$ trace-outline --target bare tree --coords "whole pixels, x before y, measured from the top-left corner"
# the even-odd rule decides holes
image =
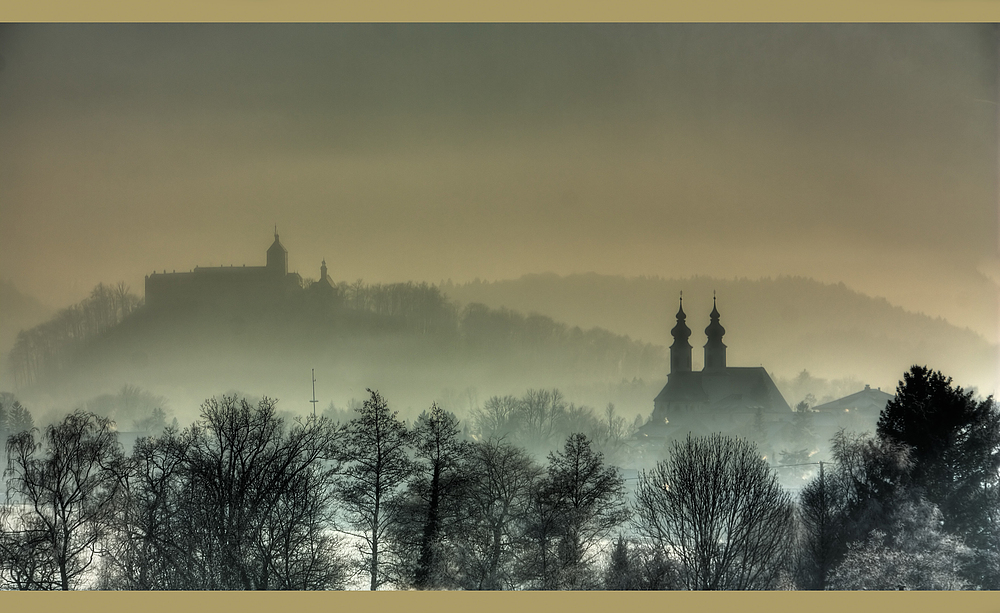
[[[510,589],[516,586],[515,564],[523,547],[523,525],[533,487],[541,471],[524,450],[506,443],[503,439],[492,439],[474,444],[467,467],[471,482],[465,496],[467,521],[461,533],[457,535],[453,550],[460,572],[459,583],[464,589],[491,590]]]
[[[410,437],[404,424],[396,418],[397,412],[390,412],[386,402],[378,392],[368,389],[370,397],[358,411],[359,415],[348,424],[343,457],[349,460],[345,473],[337,482],[337,495],[349,528],[345,532],[359,540],[359,550],[364,559],[364,569],[370,576],[370,589],[375,590],[392,580],[394,574],[388,571],[386,563],[388,536],[396,518],[394,514],[399,495],[413,469],[406,450]]]
[[[542,480],[534,498],[534,514],[528,528],[534,542],[535,573],[543,589],[587,589],[597,586],[597,575],[593,572],[593,563],[602,550],[601,543],[609,537],[610,533],[629,517],[624,499],[625,495],[624,481],[617,469],[605,465],[602,454],[593,450],[590,442],[583,433],[568,436],[563,451],[550,453],[546,478]]]
[[[521,406],[519,414],[520,439],[531,452],[544,451],[552,448],[553,439],[558,435],[558,428],[565,415],[567,407],[565,400],[561,392],[557,389],[547,390],[538,390],[532,389],[527,391],[521,402]]]
[[[520,401],[512,395],[502,396],[493,396],[488,399],[481,408],[477,407],[472,413],[472,419],[475,430],[485,440],[502,437],[514,433],[518,427],[518,414]]]
[[[680,581],[688,589],[710,590],[727,589],[768,589],[775,585],[788,557],[792,524],[792,506],[790,497],[782,488],[754,445],[745,440],[715,434],[704,438],[689,437],[683,442],[675,442],[667,459],[650,471],[641,473],[635,501],[636,529],[647,539],[667,554],[676,556],[680,563]]]
[[[115,532],[108,542],[106,586],[134,589],[328,589],[342,586],[342,567],[331,536],[333,507],[331,499],[339,430],[322,416],[287,425],[276,415],[274,399],[262,398],[256,405],[231,395],[205,401],[200,419],[182,433],[169,429],[157,438],[139,439],[123,478],[124,490]]]
[[[196,498],[187,499],[182,493],[194,491],[187,481],[186,463],[190,447],[194,441],[193,429],[181,433],[169,428],[159,437],[143,437],[136,441],[122,480],[123,490],[111,533],[105,544],[104,566],[101,578],[103,588],[139,590],[166,589],[191,589],[204,585],[200,579],[198,565],[191,561],[200,548],[186,537],[196,532],[185,522],[194,515],[188,507],[199,502]]]
[[[101,543],[106,534],[120,491],[120,466],[122,455],[112,421],[96,415],[78,411],[66,416],[61,422],[47,427],[36,441],[37,430],[23,431],[10,437],[7,442],[7,504],[22,511],[14,513],[12,533],[5,539],[9,545],[20,547],[21,566],[17,573],[21,587],[68,590],[79,585],[94,562]]]
[[[445,581],[443,543],[451,534],[452,529],[460,529],[462,515],[459,504],[469,482],[469,476],[463,468],[472,445],[459,439],[458,419],[454,415],[433,404],[430,410],[421,413],[414,427],[413,438],[416,460],[416,479],[411,482],[410,490],[419,502],[416,515],[423,520],[420,531],[419,554],[414,574],[413,586],[421,589],[440,586]]]
[[[286,430],[283,422],[276,414],[274,400],[264,397],[254,407],[246,399],[225,396],[209,400],[203,405],[201,419],[192,428],[192,439],[185,462],[187,498],[195,503],[185,505],[184,524],[195,531],[190,542],[205,544],[194,559],[201,564],[199,571],[209,582],[205,587],[213,589],[313,589],[331,587],[322,581],[308,580],[308,570],[320,562],[336,565],[328,556],[313,560],[309,555],[320,543],[308,536],[320,537],[322,526],[327,525],[328,504],[336,463],[331,464],[340,432],[322,417],[297,423]],[[289,567],[289,563],[305,554],[304,566]],[[298,580],[302,572],[306,572],[306,579]]]

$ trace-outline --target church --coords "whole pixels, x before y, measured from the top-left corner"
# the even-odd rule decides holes
[[[727,365],[726,348],[723,339],[725,333],[715,299],[710,317],[711,322],[705,330],[707,341],[704,347],[704,368],[700,371],[692,371],[691,329],[687,326],[682,297],[672,333],[673,343],[670,347],[670,370],[667,383],[655,399],[652,417],[640,430],[640,437],[661,438],[669,435],[675,430],[711,432],[721,429],[727,430],[760,419],[771,421],[790,418],[792,411],[764,367],[736,367]]]
[[[145,303],[150,309],[192,307],[222,307],[248,304],[279,306],[302,298],[329,301],[336,297],[336,289],[329,278],[325,259],[321,264],[319,280],[304,289],[302,277],[297,273],[288,271],[288,251],[281,243],[275,228],[274,240],[266,253],[266,262],[264,266],[196,267],[190,272],[155,272],[145,277]]]

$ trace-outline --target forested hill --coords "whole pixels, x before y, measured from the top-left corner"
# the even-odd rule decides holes
[[[0,279],[0,354],[0,368],[4,368],[5,374],[7,369],[6,365],[7,353],[13,345],[19,331],[37,325],[52,316],[52,310],[41,303],[38,299],[23,293],[14,285],[8,281]]]
[[[485,395],[519,393],[531,387],[591,388],[644,380],[660,385],[668,370],[665,348],[592,327],[570,327],[544,315],[530,315],[473,304],[460,309],[435,287],[425,284],[355,285],[342,284],[328,301],[317,301],[304,294],[301,300],[246,302],[185,308],[139,306],[139,298],[126,293],[127,300],[102,300],[101,285],[87,301],[62,311],[46,323],[21,332],[9,357],[17,388],[85,398],[118,389],[126,382],[168,397],[174,406],[186,403],[196,407],[206,397],[233,389],[308,403],[312,368],[322,381],[319,397],[323,405],[364,396],[366,387],[379,388],[400,401],[425,408],[445,390],[474,389]],[[640,405],[644,412],[653,397],[643,388]],[[602,406],[614,398],[604,395],[586,401]],[[105,325],[84,325],[91,320]]]
[[[647,342],[669,345],[681,290],[694,352],[695,368],[700,368],[704,332],[712,307],[713,290],[717,294],[730,365],[763,366],[781,376],[791,376],[805,369],[815,375],[830,378],[852,377],[891,390],[901,374],[913,364],[930,364],[952,376],[960,385],[976,386],[984,392],[994,391],[997,372],[997,346],[974,332],[951,325],[946,320],[906,311],[881,298],[874,298],[852,290],[842,284],[834,285],[799,277],[752,280],[697,277],[683,279],[639,278],[585,274],[565,276],[542,274],[525,276],[516,280],[442,285],[442,291],[461,304],[477,302],[492,306],[541,313],[575,326],[597,326]]]

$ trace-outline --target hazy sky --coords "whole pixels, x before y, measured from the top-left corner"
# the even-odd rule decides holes
[[[744,276],[796,274],[837,282],[995,337],[997,324],[997,203],[998,29],[987,25],[195,25],[0,25],[0,276],[55,307],[79,300],[97,283],[125,280],[141,293],[143,276],[154,270],[188,270],[197,265],[262,264],[276,222],[294,270],[313,278],[325,256],[334,280],[382,281],[513,278],[529,272]]]

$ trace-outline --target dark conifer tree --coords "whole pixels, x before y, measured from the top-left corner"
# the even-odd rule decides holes
[[[899,383],[895,398],[890,401],[881,414],[877,431],[879,437],[909,446],[913,466],[911,474],[914,485],[922,488],[927,499],[938,506],[944,515],[945,529],[964,538],[967,544],[974,547],[994,545],[999,535],[989,517],[997,512],[997,487],[1000,483],[1000,414],[992,397],[980,400],[975,398],[972,392],[953,385],[951,378],[922,366],[913,366]]]

